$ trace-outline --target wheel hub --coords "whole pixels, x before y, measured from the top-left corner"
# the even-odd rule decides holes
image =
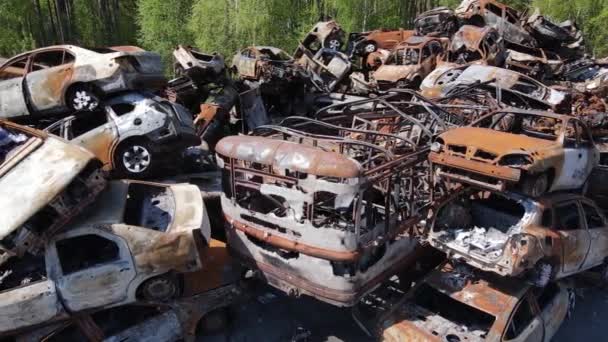
[[[144,147],[139,145],[133,145],[127,149],[124,153],[122,157],[123,164],[128,171],[134,173],[139,173],[143,172],[148,169],[151,162],[151,155],[149,151]]]

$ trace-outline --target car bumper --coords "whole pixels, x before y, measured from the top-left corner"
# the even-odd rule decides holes
[[[94,83],[106,94],[127,90],[152,89],[160,89],[167,85],[167,80],[163,74],[149,74],[133,73],[119,72],[109,78],[98,80]]]
[[[462,182],[485,187],[496,190],[503,191],[506,187],[506,182],[518,182],[521,177],[521,170],[508,167],[495,165],[442,153],[431,152],[428,159],[433,163],[441,166],[436,173],[440,176],[453,179]]]

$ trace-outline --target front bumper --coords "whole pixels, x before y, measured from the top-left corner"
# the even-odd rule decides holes
[[[450,155],[445,153],[429,152],[429,159],[432,163],[444,166],[437,171],[439,176],[453,179],[462,182],[485,187],[495,190],[502,191],[506,189],[506,182],[511,182],[515,183],[519,181],[521,177],[521,170],[505,166],[500,166],[473,160],[466,159],[458,156]]]

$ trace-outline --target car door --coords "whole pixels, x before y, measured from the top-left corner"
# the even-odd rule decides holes
[[[581,204],[584,214],[585,221],[587,229],[588,229],[591,243],[590,249],[583,266],[584,270],[603,263],[608,256],[608,226],[604,217],[597,208],[597,207],[590,202],[583,200]]]
[[[595,158],[592,141],[588,140],[582,141],[579,132],[582,127],[574,120],[572,119],[567,121],[566,127],[563,140],[563,145],[564,161],[553,185],[552,190],[576,189],[582,187],[587,179],[592,170]]]
[[[526,294],[516,307],[508,322],[502,341],[517,342],[542,342],[545,334],[543,322],[541,317],[538,313],[537,307],[533,301],[531,301],[530,294]]]
[[[591,243],[589,233],[585,226],[581,216],[579,206],[576,200],[557,204],[554,209],[555,221],[555,227],[559,233],[562,239],[562,267],[561,271],[565,274],[569,274],[577,272],[581,267],[588,253]]]
[[[132,257],[126,242],[120,237],[100,229],[87,228],[74,230],[54,238],[49,245],[48,249],[50,258],[56,260],[55,266],[51,272],[55,276],[57,289],[66,308],[73,312],[96,308],[113,304],[127,304],[129,285],[136,275],[135,269]]]
[[[0,68],[0,118],[11,118],[29,114],[23,89],[23,83],[27,72],[28,56],[23,56],[23,57],[6,64]]]
[[[421,69],[422,71],[420,76],[423,78],[431,72],[434,68],[436,64],[436,57],[431,49],[431,44],[434,43],[439,44],[436,42],[430,42],[425,45],[421,50],[422,55],[421,56]]]
[[[25,81],[27,94],[32,110],[37,112],[50,111],[59,111],[67,108],[64,99],[64,93],[71,83],[73,74],[73,66],[76,58],[69,52],[63,49],[53,49],[35,53],[32,57],[32,61]]]
[[[552,282],[543,288],[533,288],[533,296],[539,309],[544,328],[544,341],[549,342],[561,325],[567,314],[569,307],[568,291],[556,282]]]
[[[106,165],[111,162],[110,156],[113,147],[118,140],[118,131],[115,123],[110,114],[102,109],[89,112],[82,112],[70,121],[68,131],[68,139],[77,144],[85,148],[91,152]]]

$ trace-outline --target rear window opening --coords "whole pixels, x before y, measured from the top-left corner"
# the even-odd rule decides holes
[[[437,214],[433,228],[433,232],[437,234],[437,238],[443,242],[457,245],[492,258],[497,258],[502,254],[502,250],[508,238],[522,226],[526,211],[523,203],[495,194],[485,195],[481,192],[472,197],[462,196],[443,206]]]
[[[125,224],[147,228],[162,232],[167,231],[175,215],[175,203],[173,195],[171,191],[168,187],[152,186],[154,185],[132,183],[129,187],[124,219]]]
[[[486,337],[488,332],[495,321],[495,317],[491,315],[459,301],[443,293],[424,283],[417,289],[413,299],[415,304],[451,322],[456,326],[461,327],[465,327],[468,332],[482,338]],[[419,315],[421,320],[426,320],[425,316]]]

